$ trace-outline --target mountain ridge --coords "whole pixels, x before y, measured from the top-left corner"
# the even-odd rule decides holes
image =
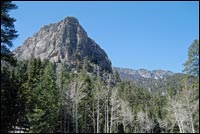
[[[134,69],[126,68],[116,67],[114,66],[112,67],[113,71],[117,71],[119,74],[121,78],[121,79],[126,80],[135,80],[150,79],[161,79],[165,78],[169,76],[172,76],[176,73],[171,72],[171,71],[159,69],[155,70],[151,70],[143,69],[144,68],[140,69]]]

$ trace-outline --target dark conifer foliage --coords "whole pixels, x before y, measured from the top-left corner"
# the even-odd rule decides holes
[[[102,133],[114,132],[118,133],[123,132],[132,133],[155,132],[198,132],[199,127],[198,122],[199,122],[198,115],[199,115],[198,104],[199,99],[198,92],[199,92],[198,77],[188,77],[186,80],[185,77],[175,78],[178,82],[174,86],[174,78],[171,77],[172,80],[163,81],[163,85],[167,84],[159,90],[152,92],[131,82],[119,80],[117,73],[111,74],[104,72],[94,74],[87,72],[84,68],[78,71],[74,70],[74,72],[69,70],[68,66],[59,63],[55,64],[48,61],[43,61],[34,58],[27,61],[19,61],[16,67],[7,68],[3,67],[1,69],[1,123],[1,132],[12,132],[18,128],[19,129],[28,132],[46,132],[50,133],[55,132],[71,133],[80,132],[97,133],[104,132]],[[178,121],[184,116],[184,124],[182,124]],[[178,106],[181,111],[176,111]]]
[[[12,47],[12,40],[16,38],[18,35],[16,29],[15,31],[14,23],[16,20],[9,15],[9,11],[17,8],[17,6],[10,1],[1,1],[1,60],[4,60],[9,62],[13,64],[14,64],[15,61],[10,52],[9,48]]]

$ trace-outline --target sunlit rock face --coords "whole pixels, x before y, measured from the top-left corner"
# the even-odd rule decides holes
[[[56,62],[60,62],[70,64],[76,64],[77,60],[82,61],[85,59],[87,59],[94,63],[98,65],[103,69],[106,69],[111,70],[111,63],[107,55],[103,49],[101,49],[99,45],[95,43],[95,41],[89,38],[87,34],[78,21],[75,17],[68,17],[55,24],[46,25],[39,30],[40,31],[36,33],[31,37],[27,38],[22,45],[14,50],[13,52],[16,58],[20,60],[26,59],[30,59],[32,57],[36,58],[40,58],[41,60],[48,59],[49,61]]]

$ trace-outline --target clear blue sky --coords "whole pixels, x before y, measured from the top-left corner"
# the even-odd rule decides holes
[[[143,68],[151,70],[158,69],[170,70],[174,72],[182,72],[183,68],[183,64],[187,59],[187,54],[188,48],[195,39],[199,39],[199,2],[99,2],[95,1],[91,2],[50,2],[14,2],[19,8],[10,12],[10,15],[17,19],[15,26],[17,31],[18,29],[19,37],[13,41],[14,45],[13,49],[22,44],[27,37],[31,37],[35,33],[43,26],[51,23],[55,23],[63,19],[68,16],[74,16],[78,18],[79,22],[91,38],[104,49],[112,63],[113,66],[115,66],[136,69]]]

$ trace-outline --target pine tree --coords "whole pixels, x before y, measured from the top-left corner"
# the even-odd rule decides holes
[[[18,115],[17,108],[17,102],[18,92],[17,91],[15,78],[14,73],[13,71],[9,71],[7,68],[3,67],[1,70],[1,131],[2,133],[6,133],[10,131],[16,125],[17,119],[17,113]]]
[[[11,10],[15,9],[18,7],[10,1],[2,1],[1,4],[1,59],[2,59],[11,63],[14,63],[15,61],[10,52],[9,47],[12,47],[13,43],[12,45],[12,40],[16,38],[18,36],[14,26],[15,19],[11,17],[10,16],[8,12]]]
[[[50,132],[55,132],[55,128],[57,124],[58,118],[58,110],[59,106],[58,101],[58,91],[56,85],[56,71],[55,64],[51,63],[48,63],[44,69],[44,73],[41,78],[41,82],[38,82],[36,87],[34,88],[33,93],[34,106],[33,111],[30,111],[30,113],[28,115],[30,123],[30,132],[47,132],[52,133]]]
[[[17,109],[18,113],[17,124],[16,124],[19,128],[23,128],[28,129],[28,120],[26,116],[27,113],[26,108],[26,97],[24,93],[25,90],[26,92],[26,90],[25,86],[28,78],[27,71],[28,61],[19,61],[18,60],[17,65],[15,68],[16,83],[16,87],[14,88],[16,88],[18,92]],[[26,130],[25,131],[26,133]]]
[[[79,113],[81,117],[80,116],[79,122],[80,128],[81,128],[79,132],[83,132],[81,133],[88,132],[93,132],[92,129],[92,125],[88,125],[88,124],[92,124],[92,118],[91,120],[92,110],[92,106],[93,96],[92,91],[93,87],[91,78],[88,75],[86,71],[82,70],[80,76],[80,80],[84,82],[85,83],[81,90],[81,91],[84,95],[84,96],[79,104],[79,111],[80,111]]]
[[[191,45],[189,48],[188,53],[188,59],[184,64],[185,67],[183,71],[191,75],[198,76],[199,76],[199,40],[195,40]]]

